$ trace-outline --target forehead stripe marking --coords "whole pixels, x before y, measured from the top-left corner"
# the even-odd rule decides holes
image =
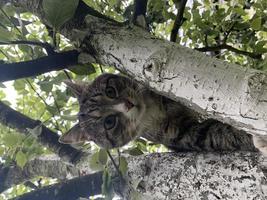
[[[97,103],[97,100],[91,98],[89,101],[95,103]]]
[[[89,109],[88,113],[89,113],[99,110],[99,108],[95,107],[97,108]]]
[[[92,97],[102,96],[102,93],[96,93],[91,96]]]

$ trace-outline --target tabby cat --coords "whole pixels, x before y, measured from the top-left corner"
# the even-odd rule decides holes
[[[120,147],[141,136],[155,143],[159,143],[177,151],[225,151],[242,150],[255,151],[256,149],[253,143],[252,136],[234,128],[228,125],[212,119],[208,119],[199,123],[198,117],[193,114],[184,106],[165,97],[156,94],[137,82],[124,76],[111,74],[104,74],[96,78],[92,84],[84,83],[80,83],[66,82],[67,86],[71,89],[78,99],[80,107],[80,111],[78,115],[79,122],[65,134],[61,136],[59,141],[62,143],[77,143],[85,141],[93,141],[102,148],[111,149],[109,148]],[[262,148],[261,141],[257,138],[255,141],[256,146]]]

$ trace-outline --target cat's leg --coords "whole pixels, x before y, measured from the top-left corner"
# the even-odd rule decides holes
[[[258,148],[261,153],[266,157],[267,157],[267,136],[253,136],[253,142],[256,148]]]

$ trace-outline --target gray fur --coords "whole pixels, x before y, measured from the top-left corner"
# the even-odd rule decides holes
[[[141,136],[156,143],[161,143],[172,149],[179,151],[223,151],[246,150],[255,151],[251,135],[215,120],[210,119],[200,122],[197,117],[192,112],[182,105],[167,98],[156,94],[134,81],[124,76],[109,74],[103,74],[96,79],[93,83],[89,85],[85,84],[75,87],[72,82],[70,89],[75,90],[76,87],[80,91],[73,91],[77,96],[80,105],[79,126],[82,131],[78,132],[85,135],[75,138],[86,138],[93,141],[100,146],[107,149],[116,147],[120,147]],[[61,142],[69,141],[71,137],[67,134],[61,137]],[[116,122],[114,126],[114,117]],[[69,131],[73,135],[73,131]],[[81,93],[81,87],[83,88]]]

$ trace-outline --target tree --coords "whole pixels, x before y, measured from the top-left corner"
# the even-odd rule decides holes
[[[11,187],[0,198],[35,199],[73,199],[101,194],[101,187],[106,196],[112,196],[112,189],[127,199],[134,198],[149,198],[190,199],[194,198],[215,199],[231,199],[233,194],[236,199],[265,199],[267,195],[265,191],[266,181],[263,158],[256,153],[231,153],[223,154],[187,153],[175,154],[171,153],[143,155],[139,157],[130,157],[138,155],[165,150],[163,146],[140,139],[128,146],[117,159],[113,159],[116,150],[111,152],[111,165],[106,165],[110,153],[91,144],[81,147],[73,147],[58,143],[58,134],[67,131],[76,120],[77,104],[62,84],[64,79],[92,80],[103,72],[112,72],[116,69],[142,82],[157,92],[182,103],[206,117],[211,117],[258,136],[263,137],[266,133],[266,75],[264,71],[267,66],[266,54],[267,50],[266,17],[264,11],[267,7],[266,1],[199,1],[189,2],[185,1],[135,0],[135,2],[126,1],[88,1],[68,0],[63,2],[56,0],[42,0],[26,1],[4,0],[1,5],[0,54],[2,61],[0,65],[0,82],[14,80],[13,85],[17,93],[17,100],[12,102],[6,98],[9,88],[0,91],[0,121],[3,125],[0,134],[1,139],[0,154],[3,163],[0,168],[1,192]],[[53,152],[59,157],[42,157]],[[7,83],[1,83],[0,87],[6,87]],[[208,56],[198,51],[207,52]],[[100,171],[93,174],[92,170]]]

